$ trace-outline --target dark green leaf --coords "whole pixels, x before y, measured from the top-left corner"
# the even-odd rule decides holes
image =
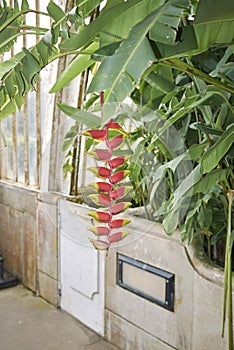
[[[35,57],[27,49],[23,48],[24,54],[25,52],[25,56],[22,60],[23,65],[28,68],[26,69],[24,69],[24,75],[29,82],[30,82],[34,75],[40,71],[40,67],[41,68],[39,63]]]
[[[203,174],[209,172],[216,167],[217,167],[222,158],[223,158],[228,151],[232,145],[234,141],[234,124],[232,124],[220,137],[216,143],[212,146],[210,148],[203,156],[201,162],[201,170]]]
[[[163,222],[163,226],[165,231],[168,235],[172,235],[175,231],[177,228],[179,224],[179,210],[172,210],[174,211],[170,211],[170,213],[164,218]]]
[[[83,18],[87,17],[94,9],[98,7],[98,5],[103,1],[101,0],[77,0],[76,3],[77,7],[77,11],[78,13],[82,12]]]
[[[16,107],[14,102],[13,100],[9,100],[5,102],[5,104],[0,107],[0,120],[1,120],[7,116],[15,112],[16,111]]]
[[[19,11],[19,5],[18,0],[14,0],[14,13],[20,12]]]
[[[15,93],[15,86],[14,81],[13,74],[12,74],[8,76],[5,80],[6,89],[8,94],[10,98],[14,97]]]
[[[180,200],[187,196],[191,196],[193,192],[193,189],[195,185],[201,178],[200,166],[198,165],[182,182],[177,188],[174,192],[174,197],[172,203],[172,208],[176,208]]]
[[[214,135],[218,135],[218,136],[222,135],[224,131],[219,129],[214,129],[216,128],[209,127],[204,124],[200,123],[196,123],[195,122],[194,127],[203,132],[206,134]]]
[[[128,0],[130,1],[123,2],[102,12],[96,20],[92,22],[76,35],[66,40],[60,45],[62,50],[76,50],[81,47],[89,44],[100,32],[105,30],[105,28],[110,26],[114,21],[120,29],[122,27],[124,22],[125,32],[128,33],[131,27],[140,21],[144,18],[151,12],[157,8],[164,3],[164,0]],[[123,38],[118,36],[118,40]],[[125,21],[127,17],[128,21]],[[119,23],[121,19],[122,23]]]
[[[50,1],[47,7],[48,12],[51,17],[57,22],[62,19],[64,18],[64,19],[66,18],[66,14],[63,11],[58,5],[51,1]]]
[[[106,46],[102,47],[94,52],[92,56],[93,59],[97,61],[100,61],[107,56],[112,56],[116,50],[117,49],[118,49],[121,43],[121,41],[117,41],[117,42],[112,43]]]
[[[101,118],[95,115],[90,113],[83,110],[80,110],[76,108],[62,104],[58,104],[59,108],[67,115],[73,119],[77,121],[81,124],[83,124],[87,126],[88,127],[93,128],[99,126],[101,123]]]
[[[90,54],[98,47],[98,43],[93,43],[86,50],[85,49],[83,54],[80,54],[75,57],[61,74],[52,88],[51,87],[50,93],[56,92],[62,88],[70,82],[82,72],[93,64],[94,61],[90,59]]]
[[[91,92],[108,90],[106,97],[106,101],[121,101],[130,93],[133,88],[133,83],[129,76],[131,76],[137,83],[145,70],[155,58],[155,57],[151,47],[146,37],[146,35],[155,22],[160,15],[160,12],[155,11],[141,22],[134,27],[131,31],[128,38],[124,41],[122,43],[113,56],[107,58],[103,61],[89,87],[88,91]]]
[[[40,40],[36,47],[40,57],[42,61],[43,66],[44,65],[46,65],[48,60],[48,48],[44,42],[43,40]]]
[[[22,0],[21,11],[24,11],[29,9],[29,5],[27,0]]]
[[[192,160],[196,160],[200,158],[205,149],[208,145],[208,141],[206,141],[200,144],[194,144],[190,147],[188,151],[190,159]]]
[[[200,180],[194,187],[193,190],[193,194],[204,193],[210,188],[220,183],[225,180],[230,172],[230,170],[228,169],[215,169],[208,173],[203,177]]]

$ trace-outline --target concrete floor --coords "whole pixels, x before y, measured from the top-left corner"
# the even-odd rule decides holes
[[[64,312],[55,308],[40,298],[35,296],[28,290],[21,286],[17,286],[11,288],[0,290],[0,349],[3,350],[90,350],[116,350],[116,348],[106,342],[99,336],[70,316]]]

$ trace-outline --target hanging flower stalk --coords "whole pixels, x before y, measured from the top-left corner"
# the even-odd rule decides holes
[[[120,125],[116,122],[111,120],[105,124],[104,128],[100,130],[86,130],[83,134],[99,142],[105,142],[106,149],[96,149],[88,153],[99,162],[105,163],[102,165],[91,167],[88,170],[95,174],[101,181],[95,182],[90,184],[98,193],[89,195],[92,201],[98,206],[103,208],[102,210],[92,211],[87,214],[92,217],[101,225],[91,226],[87,229],[98,237],[94,239],[90,238],[90,240],[96,249],[101,250],[108,250],[111,244],[118,242],[127,236],[129,232],[122,229],[131,221],[127,219],[119,218],[118,215],[126,210],[132,204],[129,202],[121,201],[132,188],[121,183],[128,175],[130,171],[121,169],[126,163],[129,157],[125,156],[114,156],[113,152],[122,145],[126,133]],[[111,137],[111,131],[114,131],[115,136]]]

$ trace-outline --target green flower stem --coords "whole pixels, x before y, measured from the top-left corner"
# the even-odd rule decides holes
[[[234,191],[230,189],[227,193],[228,201],[228,211],[227,234],[226,247],[225,260],[225,264],[224,287],[224,295],[223,318],[223,322],[222,337],[224,334],[224,330],[226,310],[227,305],[228,327],[228,350],[234,350],[233,337],[233,325],[232,302],[232,247],[233,243],[232,236],[232,226],[231,228],[232,220],[232,207]]]

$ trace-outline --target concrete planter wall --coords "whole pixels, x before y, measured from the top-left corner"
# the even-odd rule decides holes
[[[128,350],[167,350],[171,349],[184,350],[207,350],[212,349],[223,350],[227,349],[227,334],[222,340],[221,335],[222,303],[223,297],[223,271],[208,262],[199,246],[199,241],[190,247],[183,245],[180,240],[179,233],[168,238],[160,225],[143,219],[131,217],[132,221],[128,228],[132,233],[121,244],[111,249],[105,263],[105,276],[103,273],[103,284],[105,284],[105,292],[99,287],[100,292],[105,294],[104,306],[105,320],[104,329],[106,338],[121,349]],[[0,187],[0,246],[6,258],[6,267],[21,278],[22,283],[55,305],[59,303],[58,294],[58,234],[57,225],[59,196],[55,194],[41,194],[37,192],[1,182]],[[117,274],[118,276],[117,261],[118,253],[125,256],[171,273],[175,275],[174,312],[170,311],[118,285]],[[74,222],[87,221],[87,225],[91,224],[90,220],[87,215],[89,208],[69,202],[69,207],[74,218]],[[139,286],[143,292],[146,287],[143,276],[134,272],[131,281]],[[78,233],[87,238],[91,235],[82,223],[82,230]],[[98,286],[102,285],[102,281],[98,281]]]
[[[128,216],[132,221],[128,228],[132,233],[117,246],[111,249],[105,263],[105,337],[119,348],[125,350],[167,350],[171,349],[184,350],[192,350],[227,349],[227,337],[221,338],[222,303],[223,297],[223,270],[210,263],[203,253],[199,241],[190,247],[182,244],[178,232],[169,238],[163,230],[161,225],[139,218]],[[118,276],[117,259],[119,253],[125,256],[171,273],[175,275],[174,312],[170,311],[119,286],[117,280]],[[73,203],[69,203],[71,214],[85,221],[88,225],[92,224],[87,214],[90,209]],[[146,287],[139,279],[137,272],[131,279],[134,284],[134,278],[143,292]],[[84,229],[78,233],[82,236],[89,237],[93,235]],[[69,213],[65,213],[67,218]]]
[[[2,181],[0,181],[0,248],[5,258],[5,267],[12,272],[17,275],[21,283],[56,306],[58,305],[58,274],[57,265],[58,253],[57,230],[57,203],[59,196],[56,194],[43,194],[31,189],[25,188]]]
[[[163,230],[161,225],[138,218],[132,218],[132,223],[128,226],[132,233],[120,247],[111,250],[106,265],[106,337],[111,342],[126,350],[167,350],[171,349],[184,350],[192,350],[227,349],[227,337],[221,339],[222,302],[223,298],[223,271],[209,262],[202,252],[200,242],[196,242],[192,247],[183,246],[178,233],[169,238]],[[169,311],[123,288],[116,283],[117,266],[116,260],[119,253],[175,274],[175,289],[174,312]]]

